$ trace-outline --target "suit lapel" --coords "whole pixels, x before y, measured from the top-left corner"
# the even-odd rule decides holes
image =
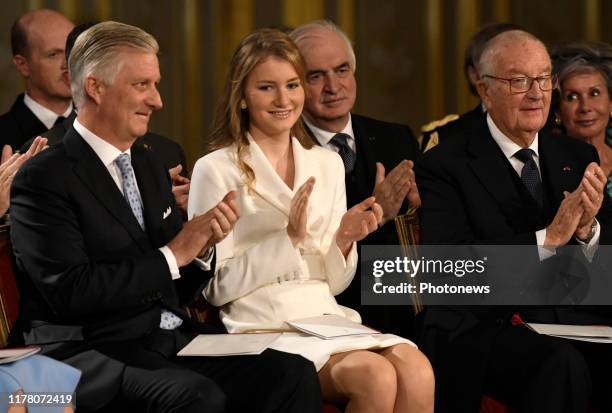
[[[541,160],[541,164],[543,179],[549,189],[549,194],[552,204],[556,209],[563,199],[563,191],[571,192],[575,190],[582,176],[579,166],[574,160],[562,155],[561,151],[555,150],[554,137],[542,131],[539,136],[539,149]]]
[[[494,199],[502,210],[505,216],[512,217],[518,215],[529,216],[531,215],[525,212],[525,203],[523,198],[517,190],[516,181],[508,161],[503,154],[491,135],[486,124],[486,120],[482,120],[479,124],[479,129],[468,138],[467,147],[468,153],[472,156],[469,165],[476,177]]]
[[[25,104],[24,101],[24,94],[20,94],[10,110],[14,117],[21,136],[8,137],[15,143],[16,150],[20,149],[21,145],[30,139],[48,130],[47,128]]]
[[[301,156],[294,151],[294,158],[296,167],[293,190],[289,188],[277,173],[272,166],[261,149],[249,134],[247,135],[249,142],[249,154],[245,157],[245,161],[252,169],[255,175],[255,187],[252,189],[264,200],[287,215],[289,214],[291,200],[295,192],[300,186],[298,178],[303,173],[302,161]],[[294,150],[296,145],[292,143]]]
[[[150,163],[152,158],[146,156],[147,149],[137,141],[131,148],[131,158],[139,190],[143,204],[143,211],[146,229],[154,244],[158,244],[156,239],[158,236],[156,229],[160,228],[160,223],[163,218],[163,214],[167,205],[162,205],[160,182],[152,172],[155,170]]]
[[[83,183],[116,220],[121,223],[136,243],[144,250],[149,250],[148,242],[146,235],[142,230],[130,207],[110,175],[107,169],[93,150],[74,129],[70,128],[64,139],[67,155],[73,160],[75,173]]]
[[[358,164],[360,159],[365,167],[363,171],[363,179],[357,180],[367,184],[366,188],[374,188],[374,184],[376,169],[376,162],[379,161],[383,162],[383,159],[379,159],[379,155],[377,152],[377,147],[384,147],[384,142],[377,146],[377,141],[380,137],[368,130],[367,126],[363,120],[363,119],[356,115],[351,114],[351,118],[357,151]],[[358,168],[359,164],[355,167]],[[386,171],[387,173],[391,171]]]

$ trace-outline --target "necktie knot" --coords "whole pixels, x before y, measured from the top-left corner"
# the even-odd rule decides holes
[[[53,126],[55,126],[59,124],[60,124],[66,120],[66,117],[62,116],[58,116],[56,120],[55,121]]]
[[[345,169],[345,173],[351,173],[355,165],[356,159],[356,155],[349,145],[348,142],[349,135],[344,133],[336,133],[329,142],[338,148],[338,152],[343,162]]]
[[[523,148],[518,151],[514,154],[514,158],[515,157],[521,161],[521,162],[526,163],[531,160],[532,161],[533,161],[533,157],[535,153],[532,149],[528,148]]]
[[[115,161],[114,161],[120,170],[122,174],[132,169],[131,163],[131,159],[129,155],[125,153],[123,153],[116,157]]]
[[[343,146],[349,147],[348,142],[349,135],[348,135],[344,133],[337,133],[332,137],[331,142],[338,147]]]

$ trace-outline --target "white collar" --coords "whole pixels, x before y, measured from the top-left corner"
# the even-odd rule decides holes
[[[24,94],[24,103],[45,126],[47,129],[51,129],[54,125],[58,117],[62,116],[67,118],[70,114],[73,108],[72,102],[71,101],[66,111],[60,115],[56,114],[56,113],[37,102],[29,96],[26,91]]]
[[[103,139],[93,133],[84,126],[76,118],[73,125],[76,130],[93,150],[107,168],[112,165],[117,157],[123,153],[131,155],[131,150],[129,149],[124,152],[122,152],[117,148]]]
[[[317,140],[321,146],[328,145],[331,140],[336,134],[336,132],[332,132],[321,129],[314,125],[308,120],[306,116],[302,116],[302,118]],[[338,133],[344,133],[349,135],[350,139],[354,141],[354,134],[352,126],[352,120],[350,112],[349,114],[349,118],[347,123],[343,129]]]
[[[504,154],[508,159],[512,159],[513,157],[522,147],[517,144],[504,134],[500,130],[494,122],[491,117],[489,113],[487,113],[487,123],[491,134],[493,138]],[[537,132],[529,148],[534,151],[536,159],[539,158],[538,145],[538,134]]]

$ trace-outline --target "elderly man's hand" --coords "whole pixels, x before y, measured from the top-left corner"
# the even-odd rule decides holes
[[[546,229],[546,238],[544,244],[547,247],[557,247],[566,244],[574,234],[583,215],[584,211],[581,200],[581,188],[577,188],[573,193],[564,192],[565,197],[560,206],[551,224]]]
[[[27,160],[41,152],[41,151],[47,147],[47,139],[39,136],[35,139],[26,153],[22,154],[17,153],[13,154],[12,149],[8,144],[3,147],[0,159],[0,216],[4,215],[8,210],[10,202],[10,190],[13,179],[19,169]]]
[[[583,240],[588,238],[591,233],[592,224],[594,219],[602,205],[604,197],[604,190],[607,182],[607,178],[601,167],[592,161],[586,168],[583,178],[579,187],[581,204],[583,209],[583,213],[575,233],[577,238]]]
[[[188,198],[190,187],[190,180],[187,178],[180,175],[182,168],[180,164],[168,170],[172,181],[172,192],[177,206],[181,212],[183,219],[187,219],[187,212]]]
[[[420,198],[414,180],[413,161],[403,160],[392,170],[385,177],[385,169],[381,162],[376,162],[376,173],[374,193],[373,194],[383,211],[382,224],[386,223],[397,215],[405,197],[408,200],[411,206],[420,206]]]

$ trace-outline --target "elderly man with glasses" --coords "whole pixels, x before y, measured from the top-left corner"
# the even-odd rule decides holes
[[[586,255],[592,258],[600,244],[608,243],[610,236],[609,223],[612,207],[610,199],[603,194],[606,178],[598,163],[597,153],[592,147],[563,136],[550,136],[543,128],[546,122],[555,81],[549,56],[543,43],[528,32],[513,30],[498,35],[488,43],[477,66],[481,78],[476,86],[488,114],[473,127],[427,152],[415,168],[422,201],[422,239],[424,244],[461,244],[534,245],[532,260],[539,269],[555,254],[555,247],[570,244],[583,244]],[[436,412],[477,412],[483,394],[489,394],[523,412],[587,412],[593,394],[605,395],[610,387],[611,356],[608,346],[594,347],[534,333],[520,324],[520,320],[548,323],[577,324],[610,324],[610,313],[555,307],[431,307],[426,310],[421,346],[432,362],[436,376]],[[608,399],[603,411],[611,411]]]

